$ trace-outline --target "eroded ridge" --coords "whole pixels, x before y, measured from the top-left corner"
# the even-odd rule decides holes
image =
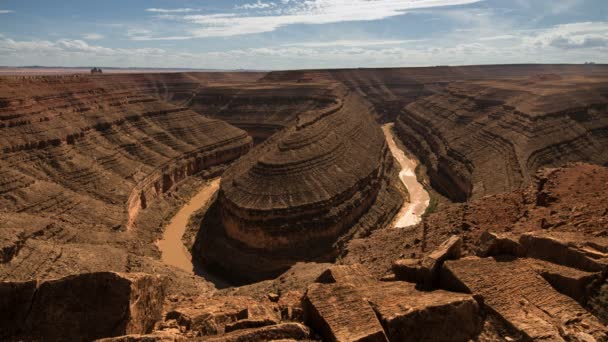
[[[221,230],[215,234],[223,236],[229,243],[260,256],[256,268],[265,268],[260,274],[285,268],[272,255],[288,255],[292,261],[298,258],[313,258],[327,253],[331,245],[342,234],[353,226],[372,206],[392,166],[392,157],[380,129],[373,119],[366,104],[357,97],[340,88],[331,89],[335,96],[334,105],[319,111],[311,111],[299,114],[294,125],[272,137],[238,162],[224,174],[218,199]],[[223,258],[221,264],[236,273],[235,267],[245,261],[240,258]],[[238,274],[250,274],[254,271],[240,268]],[[202,253],[209,259],[209,248],[201,248]],[[387,215],[380,210],[377,216]]]

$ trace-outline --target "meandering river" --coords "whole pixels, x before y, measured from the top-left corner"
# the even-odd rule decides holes
[[[157,245],[162,254],[161,259],[165,264],[177,267],[189,273],[194,273],[191,255],[182,242],[182,238],[190,218],[194,213],[208,203],[219,189],[220,183],[220,177],[207,184],[179,210],[166,227],[161,240],[157,241]],[[399,177],[409,192],[410,201],[404,203],[394,221],[394,228],[403,228],[419,223],[430,202],[429,194],[418,180],[415,171],[417,164],[416,160],[408,158],[396,143],[392,129],[394,124],[390,123],[382,127],[384,133],[390,149],[400,166]]]
[[[219,189],[220,183],[220,178],[217,178],[207,184],[186,204],[181,208],[166,227],[161,240],[157,241],[157,245],[162,254],[161,259],[165,264],[177,267],[189,273],[194,273],[192,258],[189,252],[182,242],[182,237],[185,232],[191,215],[208,203]]]
[[[401,169],[399,173],[399,177],[407,189],[410,199],[409,203],[405,202],[396,216],[394,223],[394,228],[402,228],[417,224],[422,220],[422,216],[425,212],[430,202],[430,198],[429,194],[424,187],[418,180],[415,172],[417,165],[417,161],[406,156],[403,150],[396,144],[393,132],[394,123],[384,124],[382,128],[391,151],[393,155],[397,160]]]

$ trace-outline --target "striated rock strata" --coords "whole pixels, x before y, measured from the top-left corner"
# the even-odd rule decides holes
[[[375,203],[381,189],[389,179],[393,161],[381,131],[369,113],[369,107],[356,96],[338,88],[334,88],[334,105],[323,110],[300,113],[295,124],[275,135],[239,161],[224,174],[217,202],[217,225],[222,226],[199,234],[198,250],[204,261],[221,267],[232,277],[242,278],[253,277],[259,278],[275,274],[298,260],[308,260],[328,255],[334,242],[359,222]],[[394,206],[388,205],[367,219],[366,225],[380,224],[389,217]]]
[[[151,254],[155,251],[152,243],[163,218],[158,209],[153,220],[139,222],[142,215],[162,195],[175,189],[192,175],[221,166],[238,158],[249,150],[253,140],[245,132],[222,121],[211,119],[185,108],[162,101],[140,82],[145,77],[136,75],[106,76],[0,77],[0,232],[1,250],[0,279],[20,279],[38,275],[54,276],[65,275],[80,269],[84,271],[101,270],[124,271],[128,262],[126,253]],[[113,258],[93,257],[111,254]],[[69,243],[64,249],[55,246]]]
[[[608,83],[605,78],[564,78],[558,77],[536,77],[497,81],[455,82],[446,87],[444,91],[419,99],[405,107],[398,118],[395,126],[402,141],[427,166],[432,185],[437,190],[452,200],[459,201],[512,190],[529,183],[536,170],[545,166],[560,166],[568,162],[583,161],[604,165],[608,162],[608,155],[604,147],[608,144]]]

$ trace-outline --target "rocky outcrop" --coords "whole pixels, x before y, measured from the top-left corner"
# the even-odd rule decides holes
[[[397,279],[419,284],[423,287],[428,288],[432,288],[436,285],[438,278],[440,269],[444,261],[449,260],[460,259],[461,253],[462,239],[457,236],[453,236],[444,242],[435,250],[421,259],[400,259],[395,261],[391,267]]]
[[[254,300],[250,297],[238,296],[229,296],[231,297],[203,298],[197,300],[195,306],[190,303],[185,303],[169,310],[165,317],[165,325],[174,320],[180,331],[185,333],[190,337],[213,336],[220,335],[237,330],[273,325],[278,324],[282,318],[274,311],[273,305],[266,305]]]
[[[477,302],[470,296],[442,291],[424,292],[416,290],[412,284],[401,282],[384,283],[373,280],[370,275],[362,274],[360,266],[342,266],[327,272],[342,275],[349,267],[353,267],[354,274],[358,274],[358,279],[338,276],[333,278],[337,281],[325,284],[317,283],[309,286],[303,303],[305,321],[328,341],[419,341],[423,340],[442,341],[466,341],[480,333],[482,320]]]
[[[0,283],[0,334],[2,339],[48,340],[86,340],[130,334],[143,334],[151,332],[156,322],[161,319],[165,293],[165,285],[163,279],[157,276],[141,274],[93,273],[77,275],[55,280],[48,280],[40,282],[32,281],[20,283],[8,282]]]
[[[201,233],[197,248],[201,257],[205,262],[218,265],[233,279],[262,278],[278,274],[299,260],[313,260],[320,257],[327,257],[332,251],[332,244],[359,223],[362,216],[370,211],[381,191],[390,179],[393,161],[381,131],[373,120],[365,103],[342,89],[332,89],[334,100],[333,105],[323,110],[300,113],[294,125],[269,139],[226,171],[223,177],[217,203],[217,222],[202,224],[210,230]],[[389,218],[394,205],[376,209],[364,224],[383,222]]]

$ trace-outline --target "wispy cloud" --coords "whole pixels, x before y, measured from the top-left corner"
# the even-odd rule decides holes
[[[287,1],[282,1],[283,6],[272,10],[251,15],[239,13],[229,13],[210,15],[175,15],[160,17],[169,20],[175,20],[194,25],[189,31],[189,36],[193,38],[222,37],[270,32],[289,25],[302,24],[312,25],[337,23],[351,21],[372,21],[402,15],[409,10],[471,4],[482,0],[377,0],[373,1],[365,0],[308,0],[303,2]],[[274,7],[275,3],[259,2],[243,5],[249,9],[266,10],[270,7]],[[174,12],[162,12],[166,14]]]
[[[493,41],[506,40],[515,39],[519,38],[515,35],[510,35],[512,34],[508,35],[502,35],[483,37],[479,38],[480,41]]]
[[[163,9],[165,8],[150,8],[146,9],[147,12],[160,13],[186,13],[197,12],[201,11],[199,9],[187,8]]]
[[[13,10],[0,10],[0,14],[4,14],[15,13]]]
[[[8,38],[4,38],[0,37],[0,51],[16,54],[26,54],[33,53],[37,55],[50,55],[55,54],[59,55],[72,54],[84,54],[98,56],[119,56],[161,54],[167,52],[163,49],[153,48],[127,49],[119,48],[110,48],[96,45],[92,45],[82,40],[60,39],[56,41],[43,40],[23,41],[18,41]]]
[[[87,40],[100,40],[105,38],[105,36],[97,33],[86,33],[88,34],[84,34],[82,37]]]
[[[416,40],[341,40],[321,42],[305,42],[288,44],[284,44],[283,46],[306,47],[355,47],[378,46],[383,46],[400,45],[404,44],[422,42],[427,41],[423,39],[418,39]]]
[[[272,8],[277,6],[277,4],[273,2],[263,2],[259,0],[257,2],[253,3],[248,3],[241,5],[239,5],[235,6],[235,9],[255,10]]]

